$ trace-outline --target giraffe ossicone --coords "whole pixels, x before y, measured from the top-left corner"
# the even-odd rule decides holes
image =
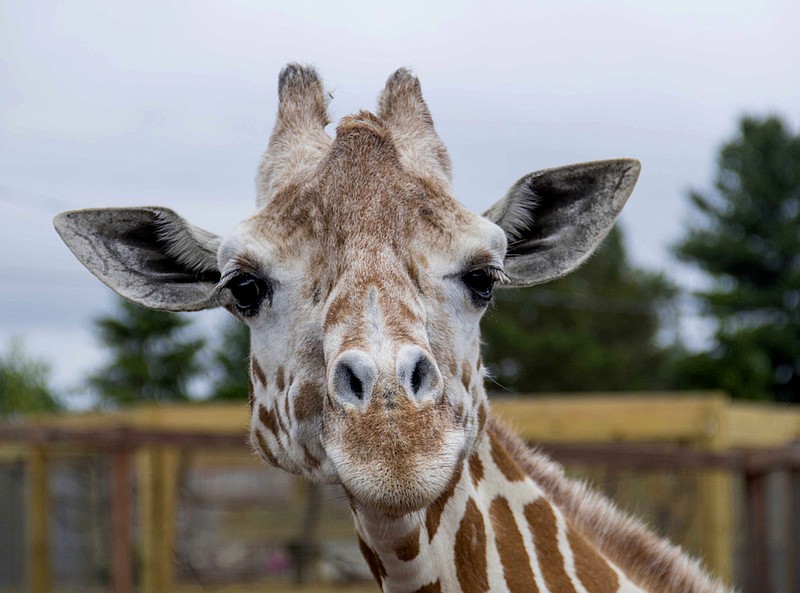
[[[333,138],[324,131],[328,121],[326,93],[314,69],[290,63],[280,74],[278,117],[257,174],[257,211],[223,239],[194,226],[163,207],[79,210],[56,216],[55,228],[82,264],[121,295],[144,306],[173,311],[192,311],[222,306],[251,328],[251,443],[266,462],[315,481],[342,484],[351,503],[361,549],[383,591],[399,593],[505,591],[604,593],[613,591],[720,592],[725,590],[677,548],[660,540],[599,496],[565,477],[558,466],[530,450],[491,417],[483,383],[478,324],[497,286],[530,286],[560,277],[582,263],[610,229],[637,181],[640,165],[633,158],[591,162],[527,174],[481,217],[468,211],[451,194],[449,156],[436,131],[416,77],[403,68],[389,77],[376,114],[365,111],[342,119]]]

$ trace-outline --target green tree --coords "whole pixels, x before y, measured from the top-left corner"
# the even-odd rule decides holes
[[[116,405],[126,405],[138,402],[153,401],[187,400],[189,383],[198,376],[200,369],[199,354],[206,341],[193,335],[188,330],[190,322],[184,315],[150,310],[120,299],[117,310],[114,314],[96,319],[95,324],[99,338],[110,353],[110,361],[88,379],[89,384],[100,396],[104,402]]]
[[[250,345],[249,329],[243,324],[234,320],[226,320],[222,330],[220,342],[213,351],[211,363],[213,380],[210,397],[214,399],[230,400],[235,399],[245,399],[248,395],[248,369]]]
[[[58,410],[60,406],[49,385],[49,369],[46,364],[31,357],[25,352],[21,342],[14,340],[9,345],[5,353],[0,356],[0,416],[38,412],[54,411]]]
[[[737,135],[720,149],[714,193],[690,193],[696,221],[674,249],[679,258],[699,268],[710,277],[709,289],[696,293],[705,313],[718,322],[714,345],[710,352],[689,356],[678,364],[678,378],[684,386],[720,387],[741,398],[800,402],[800,212],[800,135],[792,134],[778,117],[757,118],[745,117],[740,121]]]
[[[657,336],[660,326],[660,316],[668,314],[676,290],[660,275],[639,269],[630,264],[625,251],[622,232],[618,225],[604,241],[594,256],[581,268],[564,278],[540,287],[496,291],[496,304],[483,321],[484,358],[499,387],[521,393],[551,391],[635,390],[664,387],[667,379],[664,373],[669,351],[659,346]]]

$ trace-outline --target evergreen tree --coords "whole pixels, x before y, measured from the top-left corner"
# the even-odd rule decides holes
[[[20,342],[12,341],[8,347],[7,351],[0,356],[0,416],[38,412],[46,412],[58,410],[60,406],[49,385],[49,369],[46,364],[32,358],[26,354]]]
[[[215,399],[227,400],[248,398],[248,389],[250,340],[249,329],[243,324],[235,320],[226,320],[219,345],[215,349],[212,355],[212,374],[214,378],[210,398]]]
[[[746,117],[740,121],[738,134],[720,149],[715,192],[706,195],[695,192],[690,195],[697,220],[675,249],[681,259],[698,267],[711,277],[710,288],[697,294],[706,312],[718,322],[713,350],[686,358],[678,365],[679,379],[686,386],[720,387],[741,398],[800,402],[800,213],[800,135],[792,134],[778,117],[759,119]]]
[[[126,405],[138,402],[153,401],[184,400],[188,399],[188,385],[200,372],[199,354],[205,343],[204,339],[191,336],[187,330],[190,323],[186,317],[180,314],[150,310],[120,299],[117,311],[114,315],[98,318],[95,323],[99,337],[110,353],[110,362],[89,378],[89,384],[101,397],[104,402],[116,405]]]
[[[664,387],[667,380],[664,374],[668,353],[657,344],[661,315],[668,313],[675,290],[662,276],[636,268],[629,263],[624,247],[622,232],[617,225],[586,265],[564,278],[539,287],[495,291],[495,304],[483,321],[484,358],[499,387],[520,393],[551,391],[637,390]]]

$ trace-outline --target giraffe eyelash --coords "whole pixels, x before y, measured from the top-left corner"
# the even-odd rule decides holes
[[[511,284],[511,280],[500,267],[491,266],[486,268],[487,274],[494,280],[500,284],[504,285]]]
[[[267,276],[259,272],[257,266],[251,264],[245,259],[240,262],[234,260],[232,268],[222,274],[219,280],[212,289],[213,295],[218,295],[224,291],[228,286],[231,280],[236,277],[242,275],[249,275],[257,277],[261,277],[265,280],[269,280]]]
[[[232,278],[242,273],[242,271],[238,269],[233,269],[223,274],[212,290],[212,294],[216,297],[219,297],[222,292],[226,289],[229,282]]]

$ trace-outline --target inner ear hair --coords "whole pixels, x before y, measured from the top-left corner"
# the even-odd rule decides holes
[[[527,182],[527,176],[516,182],[509,191],[506,199],[500,200],[484,213],[484,216],[499,225],[506,234],[508,242],[508,249],[512,250],[513,244],[525,238],[530,232],[535,220],[534,213],[540,202],[540,198],[531,184]],[[507,199],[512,195],[515,199]]]
[[[193,271],[203,276],[202,280],[217,283],[221,275],[217,269],[217,250],[221,240],[214,234],[167,215],[160,211],[155,214],[153,232],[155,241],[163,247],[165,253],[189,271]]]

